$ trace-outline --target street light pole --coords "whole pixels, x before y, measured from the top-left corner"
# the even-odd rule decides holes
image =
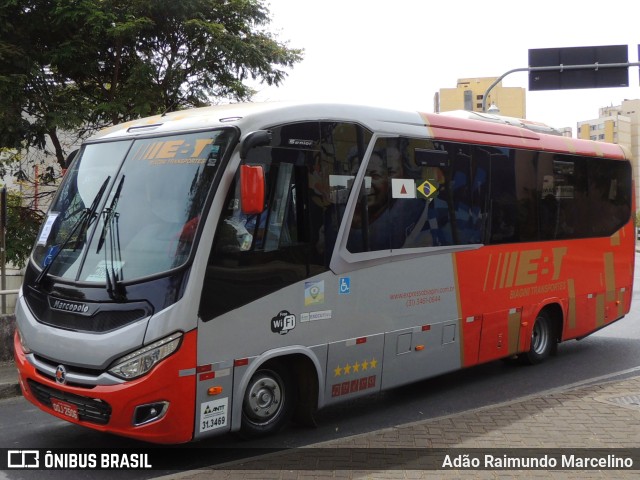
[[[482,100],[482,112],[486,112],[487,98],[492,89],[508,75],[515,72],[525,71],[529,72],[542,71],[558,71],[562,72],[566,70],[588,69],[592,69],[596,70],[604,68],[624,68],[634,66],[640,66],[640,62],[636,62],[632,63],[620,63],[598,64],[600,63],[581,65],[562,65],[552,66],[530,67],[523,67],[510,70],[503,74],[492,83],[486,91]]]

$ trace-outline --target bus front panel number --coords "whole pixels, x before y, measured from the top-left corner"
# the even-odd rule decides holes
[[[228,398],[224,398],[217,400],[206,402],[201,404],[200,427],[200,432],[221,428],[226,426],[228,422],[227,407],[228,409]]]

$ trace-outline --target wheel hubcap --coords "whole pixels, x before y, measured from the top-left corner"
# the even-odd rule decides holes
[[[247,392],[245,412],[248,416],[258,421],[267,421],[277,415],[282,405],[282,390],[279,383],[273,378],[269,376],[262,376],[255,380]]]
[[[532,334],[532,343],[534,352],[539,354],[543,353],[546,349],[549,341],[549,333],[541,321],[537,321],[534,327]]]

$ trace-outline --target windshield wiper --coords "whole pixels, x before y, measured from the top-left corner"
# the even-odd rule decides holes
[[[111,225],[111,223],[116,215],[115,211],[120,195],[124,181],[125,176],[123,174],[116,190],[110,206],[104,209],[105,218],[102,231],[98,243],[96,253],[99,253],[105,241],[107,231]]]
[[[126,301],[126,292],[122,284],[122,265],[119,228],[119,215],[116,211],[125,178],[124,174],[121,178],[110,205],[104,212],[105,216],[103,226],[97,247],[96,253],[99,253],[106,240],[106,232],[109,231],[108,247],[105,250],[105,274],[106,288],[110,298],[116,301]],[[118,262],[118,266],[119,274],[116,273],[115,262]],[[114,261],[115,255],[117,257]]]
[[[58,256],[71,240],[78,229],[82,226],[79,231],[80,232],[86,231],[96,217],[95,216],[99,204],[110,180],[110,175],[104,181],[96,195],[90,207],[84,210],[79,219],[76,221],[71,230],[58,249],[54,254],[48,264],[45,265],[35,281],[35,283],[38,287],[42,281],[47,275]]]

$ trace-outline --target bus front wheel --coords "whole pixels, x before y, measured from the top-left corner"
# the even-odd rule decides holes
[[[557,340],[554,325],[552,320],[546,312],[543,311],[538,314],[533,327],[531,337],[531,343],[529,351],[517,356],[524,363],[530,365],[538,364],[544,361],[554,352],[557,347]]]
[[[248,438],[268,435],[277,432],[290,420],[295,402],[295,394],[289,371],[276,363],[263,367],[254,374],[249,382],[244,395],[242,415],[241,435]]]

